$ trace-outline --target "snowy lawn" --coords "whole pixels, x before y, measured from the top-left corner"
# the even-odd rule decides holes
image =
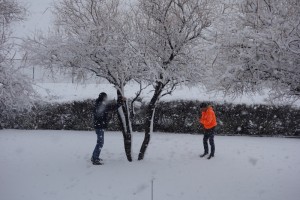
[[[211,160],[202,159],[198,156],[202,151],[202,136],[196,135],[154,134],[144,161],[130,163],[126,161],[123,149],[122,137],[120,133],[105,133],[105,144],[102,155],[105,162],[105,166],[93,166],[89,161],[97,136],[92,132],[58,131],[36,131],[2,130],[0,134],[0,200],[7,200],[151,200],[151,179],[154,179],[154,200],[290,200],[300,200],[300,194],[300,143],[300,139],[239,137],[230,137],[216,136],[216,157]],[[134,141],[133,150],[136,158],[143,136],[142,134],[136,134],[132,137]]]
[[[65,102],[77,100],[80,101],[88,99],[93,99],[97,98],[100,92],[107,92],[109,99],[117,99],[116,91],[112,84],[88,84],[84,85],[80,84],[64,83],[39,83],[34,87],[42,99],[48,102]],[[181,100],[191,100],[208,101],[212,101],[221,103],[228,102],[238,103],[255,104],[269,104],[265,101],[266,99],[266,94],[262,95],[244,95],[238,98],[234,98],[227,96],[226,97],[220,93],[218,94],[212,93],[208,93],[204,88],[200,86],[196,87],[190,87],[183,86],[179,87],[170,95],[165,96],[162,100],[166,101]],[[128,98],[132,98],[139,89],[139,85],[134,83],[126,84],[125,90],[125,94]],[[142,92],[141,97],[146,101],[150,101],[153,94],[153,87],[148,87]],[[300,102],[296,102],[295,105],[300,106]]]

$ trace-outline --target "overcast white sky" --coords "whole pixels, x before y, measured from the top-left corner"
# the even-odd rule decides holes
[[[40,30],[47,31],[51,24],[53,20],[53,17],[50,8],[54,1],[52,0],[21,0],[19,1],[23,4],[28,8],[29,12],[29,16],[27,17],[26,21],[19,23],[17,23],[14,27],[14,33],[13,31],[14,36],[19,37],[25,37],[29,35],[32,35],[35,31],[36,30]]]
[[[17,23],[14,27],[14,29],[13,36],[18,37],[25,37],[30,35],[32,36],[35,31],[38,30],[46,31],[50,28],[53,23],[54,18],[51,12],[51,8],[53,5],[55,1],[60,1],[58,0],[19,0],[19,2],[26,6],[29,12],[29,14],[25,22]],[[125,0],[126,4],[131,4],[137,0]]]

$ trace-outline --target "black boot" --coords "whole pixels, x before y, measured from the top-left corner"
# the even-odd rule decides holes
[[[199,156],[202,158],[208,154],[208,153],[205,152],[205,153]]]
[[[210,159],[215,156],[213,155],[211,153],[207,159]]]
[[[103,164],[102,161],[101,163],[102,159],[95,159],[91,158],[91,161],[93,165],[103,165]]]

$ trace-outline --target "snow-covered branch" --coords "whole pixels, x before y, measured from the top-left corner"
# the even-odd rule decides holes
[[[215,65],[217,68],[214,75],[215,79],[214,83],[216,87],[230,94],[238,95],[250,92],[257,92],[265,89],[270,90],[270,95],[271,99],[275,97],[289,98],[296,99],[300,97],[300,39],[299,35],[300,29],[299,25],[300,13],[300,2],[296,0],[276,0],[272,1],[254,0],[244,0],[240,2],[233,3],[224,15],[220,17],[220,22],[214,26],[218,33],[218,37],[216,41],[219,55]]]
[[[14,58],[16,54],[16,50],[14,42],[11,37],[11,24],[14,22],[21,21],[25,18],[26,10],[18,1],[12,0],[5,0],[0,2],[0,30],[1,34],[0,39],[0,111],[2,115],[7,111],[16,110],[20,110],[24,108],[28,108],[32,103],[33,99],[36,95],[32,87],[31,81],[25,76],[20,72],[20,68],[22,68],[24,63],[17,62]]]

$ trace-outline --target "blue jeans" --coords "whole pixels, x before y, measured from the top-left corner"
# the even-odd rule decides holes
[[[203,153],[207,154],[209,153],[208,142],[209,141],[211,148],[211,153],[210,153],[213,157],[215,153],[215,145],[214,140],[215,128],[211,128],[213,129],[206,129],[204,133],[203,142],[205,152]]]
[[[93,152],[93,154],[92,158],[95,160],[99,159],[99,158],[101,151],[102,148],[104,144],[104,130],[102,129],[96,129],[97,139],[97,143]]]

